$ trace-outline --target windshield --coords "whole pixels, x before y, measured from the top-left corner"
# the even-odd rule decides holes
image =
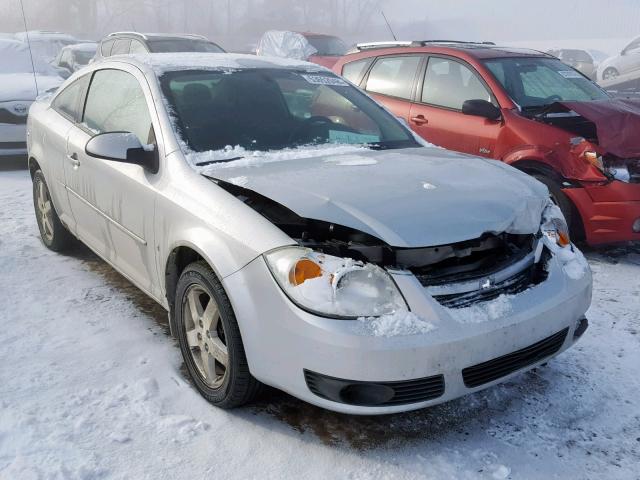
[[[173,39],[152,40],[148,41],[149,48],[152,53],[190,52],[201,52],[224,53],[223,49],[214,43],[206,40],[179,38]]]
[[[557,101],[581,101],[600,100],[609,98],[606,93],[590,80],[558,59],[531,57],[524,58],[503,58],[486,60],[485,64],[505,89],[514,101],[522,108],[536,108],[543,107]]]
[[[347,50],[347,46],[340,38],[329,36],[310,36],[305,38],[317,51],[316,55],[323,56],[341,56],[345,54]]]
[[[231,72],[211,71],[184,71],[165,73],[161,79],[162,89],[176,120],[176,128],[191,150],[198,152],[239,146],[247,150],[278,150],[305,145],[336,144],[368,144],[375,148],[402,148],[419,146],[411,134],[398,120],[361,92],[340,78],[330,73],[314,74],[283,69],[250,69]]]

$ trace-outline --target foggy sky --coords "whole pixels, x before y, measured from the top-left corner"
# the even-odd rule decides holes
[[[391,39],[391,35],[384,24],[380,11],[384,10],[397,36],[404,39],[428,39],[439,38],[473,40],[487,40],[511,43],[528,42],[541,49],[546,43],[570,46],[584,39],[612,39],[599,42],[614,49],[630,38],[640,34],[640,0],[634,0],[394,0],[73,0],[24,0],[29,28],[66,31],[82,38],[98,39],[112,31],[127,30],[201,33],[227,46],[236,48],[254,42],[267,28],[318,31],[342,35],[348,42]],[[0,0],[0,32],[15,32],[23,29],[19,0]]]

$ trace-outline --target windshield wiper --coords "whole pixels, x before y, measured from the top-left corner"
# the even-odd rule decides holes
[[[202,162],[198,162],[194,165],[199,166],[205,166],[218,163],[224,163],[245,158],[242,156],[237,156],[239,157],[234,157],[226,159],[211,160]]]

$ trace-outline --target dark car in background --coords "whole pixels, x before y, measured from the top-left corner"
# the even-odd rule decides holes
[[[156,34],[133,32],[115,32],[102,39],[95,55],[95,60],[105,57],[121,54],[154,53],[187,52],[225,53],[224,49],[215,43],[203,36],[190,34]]]
[[[500,160],[532,175],[545,184],[565,215],[576,237],[584,236],[588,244],[604,244],[640,240],[640,137],[636,134],[640,126],[640,103],[612,98],[586,76],[550,55],[532,50],[499,47],[484,43],[433,41],[360,44],[357,52],[343,57],[334,67],[334,71],[363,88],[397,116],[405,120],[416,133],[431,143],[448,149]]]
[[[596,80],[596,74],[598,62],[593,57],[587,50],[575,49],[554,49],[546,51],[547,53],[559,59],[564,63],[574,68],[593,80]]]

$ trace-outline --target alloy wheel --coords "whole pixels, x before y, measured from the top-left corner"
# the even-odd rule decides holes
[[[39,180],[37,184],[37,199],[38,219],[40,223],[43,236],[47,242],[52,242],[54,233],[53,220],[53,209],[49,193],[47,188],[43,181]]]
[[[183,313],[185,333],[192,359],[205,383],[212,388],[219,388],[224,382],[227,375],[229,360],[224,328],[217,303],[207,291],[199,285],[191,285],[185,293],[186,300],[183,304]]]

